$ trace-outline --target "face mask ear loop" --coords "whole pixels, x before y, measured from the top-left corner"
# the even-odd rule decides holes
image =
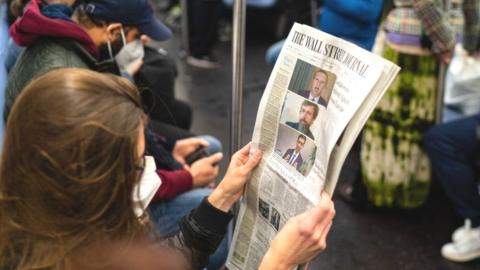
[[[107,46],[109,54],[112,60],[113,59],[114,59],[112,47],[110,41],[107,41]]]
[[[123,29],[123,27],[122,27],[120,32],[123,43],[123,46],[126,46],[127,42],[126,41],[125,33]]]

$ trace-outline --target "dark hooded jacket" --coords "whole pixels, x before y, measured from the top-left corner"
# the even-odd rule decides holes
[[[10,34],[15,43],[26,48],[24,52],[18,59],[15,65],[10,72],[7,86],[5,94],[5,105],[4,116],[6,120],[15,100],[25,86],[33,79],[55,68],[70,67],[86,68],[100,71],[101,67],[108,66],[103,63],[103,65],[98,62],[99,50],[90,37],[85,31],[74,22],[69,20],[49,18],[43,15],[41,11],[43,7],[41,0],[32,0],[26,6],[22,17],[18,18],[10,28]],[[116,65],[111,60],[109,68]]]
[[[32,0],[26,6],[22,17],[16,20],[9,30],[15,43],[26,48],[23,54],[18,58],[16,63],[10,72],[5,93],[4,117],[6,121],[15,100],[22,90],[30,81],[43,74],[54,69],[69,67],[84,68],[101,72],[109,72],[120,76],[120,72],[114,60],[98,61],[100,53],[97,47],[87,33],[73,21],[69,20],[70,14],[57,16],[63,19],[48,17],[44,15],[47,11],[41,0]],[[162,179],[162,186],[153,201],[170,199],[191,189],[193,184],[192,175],[181,167],[170,166],[174,159],[166,148],[167,142],[159,141],[152,142],[152,138],[147,137],[149,151],[153,154],[157,163],[158,173]],[[57,13],[61,11],[66,9],[56,9]]]

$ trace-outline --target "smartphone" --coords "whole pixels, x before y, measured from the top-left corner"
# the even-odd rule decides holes
[[[208,155],[205,149],[205,146],[199,145],[195,151],[187,156],[185,159],[187,164],[190,165],[194,163],[196,161],[200,159],[208,156]]]

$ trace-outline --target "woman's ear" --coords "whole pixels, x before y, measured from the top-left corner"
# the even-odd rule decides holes
[[[107,26],[106,31],[107,39],[111,42],[115,41],[120,35],[120,32],[122,28],[122,24],[120,23],[112,23]]]

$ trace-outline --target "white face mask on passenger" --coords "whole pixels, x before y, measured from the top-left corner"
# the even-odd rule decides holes
[[[125,33],[122,27],[120,32],[123,44],[122,49],[114,57],[113,54],[112,47],[110,42],[107,43],[108,48],[110,56],[115,59],[118,66],[121,71],[126,71],[130,70],[131,65],[138,61],[138,60],[143,59],[145,53],[144,50],[143,44],[140,39],[136,39],[133,41],[128,43],[126,42]]]
[[[133,192],[134,211],[137,216],[140,217],[143,215],[145,210],[161,185],[161,179],[156,172],[156,167],[154,158],[151,156],[145,156],[145,162],[143,172],[140,180],[137,186],[134,187]]]

